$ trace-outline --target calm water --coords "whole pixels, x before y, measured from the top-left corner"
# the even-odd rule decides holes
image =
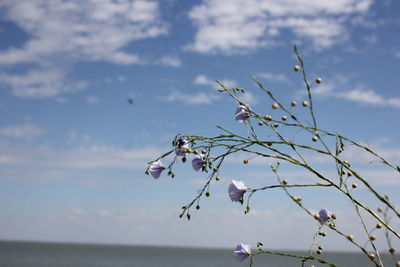
[[[182,248],[160,247],[129,246],[97,245],[58,244],[48,243],[13,242],[0,242],[0,266],[3,267],[160,267],[207,267],[248,266],[247,261],[243,263],[239,263],[235,261],[232,250],[214,249]],[[324,256],[343,267],[360,267],[373,266],[363,255],[351,253],[331,253]],[[287,267],[300,266],[299,261],[276,256],[262,255],[255,258],[255,267],[260,266]],[[385,266],[395,266],[386,256],[385,261]],[[327,266],[323,265],[315,264],[315,266]]]

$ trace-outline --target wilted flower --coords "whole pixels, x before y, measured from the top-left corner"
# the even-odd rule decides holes
[[[329,220],[331,215],[331,212],[324,208],[319,211],[319,215],[321,222],[325,222]]]
[[[189,147],[188,141],[184,139],[179,139],[177,142],[175,150],[175,152],[177,155],[178,156],[186,156],[186,152]]]
[[[237,245],[234,251],[235,258],[239,261],[241,262],[243,261],[251,255],[251,250],[250,245],[246,245],[241,243],[242,244]]]
[[[156,179],[160,177],[161,173],[165,168],[162,164],[160,160],[157,160],[150,165],[149,170],[150,174]]]
[[[203,165],[203,155],[197,154],[199,155],[196,155],[192,161],[192,166],[194,169],[194,170],[198,171]]]
[[[250,116],[253,113],[249,105],[239,105],[236,110],[235,115],[235,119],[241,123],[245,122]]]
[[[238,181],[232,180],[228,190],[230,199],[234,202],[236,202],[241,201],[245,192],[246,192],[247,188],[242,181]]]

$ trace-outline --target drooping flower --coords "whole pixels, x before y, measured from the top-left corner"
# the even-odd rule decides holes
[[[175,150],[176,155],[179,156],[186,156],[187,152],[186,152],[189,147],[188,141],[184,139],[179,139],[177,142]]]
[[[160,177],[161,173],[165,168],[162,164],[160,160],[157,160],[150,165],[149,170],[149,171],[152,176],[152,177],[156,179]]]
[[[242,123],[246,121],[250,116],[253,113],[249,105],[239,105],[236,110],[235,114],[235,118],[238,122]]]
[[[201,167],[202,169],[203,163],[203,155],[197,154],[199,155],[196,155],[192,161],[192,166],[197,172]]]
[[[251,255],[251,250],[250,245],[246,245],[242,243],[238,244],[240,245],[237,245],[234,251],[234,255],[237,260],[241,262],[242,262]]]
[[[331,216],[331,212],[328,210],[324,208],[319,211],[319,215],[321,222],[325,222],[329,220]]]
[[[228,190],[229,196],[231,200],[231,201],[236,202],[241,201],[243,198],[244,193],[246,192],[247,188],[242,181],[240,181],[232,180]]]

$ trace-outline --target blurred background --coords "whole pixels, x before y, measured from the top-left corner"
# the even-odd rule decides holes
[[[246,155],[233,156],[220,171],[221,181],[211,183],[211,197],[201,201],[201,210],[192,212],[191,222],[178,218],[180,207],[190,202],[208,177],[192,169],[189,158],[187,164],[179,163],[174,180],[164,174],[157,180],[144,174],[148,162],[172,148],[171,142],[177,133],[212,136],[219,134],[216,124],[244,135],[247,130],[233,118],[237,103],[225,95],[217,92],[216,78],[229,87],[241,87],[247,89],[241,98],[257,112],[278,117],[282,113],[271,109],[271,102],[250,78],[253,74],[286,105],[295,100],[301,103],[307,96],[301,76],[292,69],[298,63],[292,50],[295,43],[304,56],[306,72],[312,82],[317,76],[323,79],[322,85],[313,84],[314,108],[321,128],[340,133],[374,149],[396,165],[400,165],[400,45],[400,2],[392,0],[295,1],[243,0],[169,0],[157,1],[147,0],[91,1],[1,0],[0,5],[0,239],[90,243],[208,247],[232,247],[241,242],[248,244],[263,241],[266,247],[286,249],[308,249],[318,225],[286,197],[282,190],[266,191],[255,195],[253,210],[248,216],[243,214],[244,207],[230,201],[226,190],[232,179],[244,181],[250,188],[276,183],[266,160],[251,160],[246,166],[241,163]],[[345,157],[383,194],[388,194],[393,204],[400,207],[400,175],[362,152],[350,147]],[[352,207],[348,200],[328,190],[292,191],[302,196],[305,205],[312,210],[327,208],[338,215],[337,225],[356,235],[361,231]],[[314,177],[284,164],[280,174],[291,182],[317,181]],[[313,155],[306,155],[319,170],[334,177],[334,163]],[[328,250],[355,249],[333,234],[325,241]],[[355,194],[370,204],[374,210],[378,205],[361,184]],[[289,137],[312,145],[310,137],[304,132],[291,132]],[[301,106],[292,111],[307,122],[312,120]],[[260,130],[261,138],[268,139],[271,132]],[[378,244],[384,244],[383,233],[378,233]],[[376,223],[371,219],[366,219],[372,226]]]

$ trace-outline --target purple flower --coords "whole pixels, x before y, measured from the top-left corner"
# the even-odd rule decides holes
[[[319,215],[321,222],[325,222],[329,220],[331,215],[331,212],[324,208],[319,211]]]
[[[175,147],[175,152],[177,155],[178,156],[186,156],[186,151],[189,147],[188,141],[184,139],[179,139],[177,142],[176,149]]]
[[[203,165],[203,155],[196,155],[194,159],[192,161],[192,166],[194,169],[194,170],[198,171]]]
[[[242,123],[246,121],[246,120],[251,116],[249,115],[253,113],[249,105],[239,105],[236,110],[235,114],[235,118],[238,122]]]
[[[156,179],[160,177],[161,173],[165,168],[162,164],[160,160],[157,160],[150,165],[149,170],[150,174]]]
[[[241,243],[242,244],[237,245],[235,251],[234,249],[234,254],[236,259],[241,262],[243,261],[251,255],[251,250],[250,245],[246,245]]]
[[[230,199],[234,202],[242,201],[243,196],[247,189],[247,188],[242,181],[238,181],[232,180],[232,181],[229,187],[228,191]]]

